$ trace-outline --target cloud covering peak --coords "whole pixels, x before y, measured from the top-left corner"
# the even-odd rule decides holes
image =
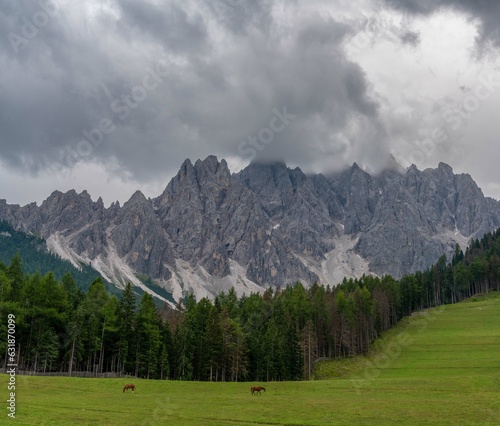
[[[23,186],[29,193],[42,178],[50,189],[64,189],[64,185],[99,188],[104,198],[114,197],[117,182],[130,190],[126,200],[139,186],[166,183],[185,158],[204,158],[212,154],[227,159],[234,172],[254,159],[298,165],[305,171],[328,172],[357,163],[375,172],[385,166],[391,154],[409,164],[416,162],[421,169],[437,161],[448,161],[458,170],[465,170],[464,147],[477,140],[471,133],[473,129],[484,139],[483,149],[477,149],[477,170],[482,171],[479,158],[495,158],[485,152],[497,129],[482,122],[497,103],[496,77],[488,76],[494,87],[490,99],[469,100],[478,83],[478,69],[485,52],[498,59],[494,48],[500,41],[500,6],[465,0],[418,1],[414,0],[145,0],[90,0],[78,3],[65,0],[0,0],[0,175],[14,175],[31,183]],[[453,134],[449,128],[458,118],[463,121]],[[15,185],[6,185],[3,196],[8,198]],[[443,136],[430,147],[427,141],[435,135]],[[23,199],[43,199],[43,195],[27,196]],[[461,111],[472,104],[475,111]]]
[[[382,127],[377,118],[377,105],[363,70],[346,56],[342,44],[353,31],[350,26],[324,14],[301,11],[295,3],[276,1],[215,1],[188,0],[167,2],[122,0],[112,1],[91,1],[79,4],[46,0],[38,2],[2,0],[8,13],[2,14],[0,24],[10,37],[4,37],[0,52],[0,111],[0,136],[3,148],[0,154],[4,162],[36,172],[48,168],[57,169],[71,167],[80,162],[116,162],[138,180],[145,180],[189,156],[203,157],[212,153],[247,161],[252,159],[241,146],[249,137],[266,138],[258,155],[324,168],[339,167],[355,160],[372,162],[387,154]],[[262,133],[274,116],[275,109],[293,114],[295,118],[279,132]]]

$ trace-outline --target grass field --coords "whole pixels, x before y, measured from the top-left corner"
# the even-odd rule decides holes
[[[406,319],[396,328],[387,333],[378,341],[369,356],[318,365],[316,377],[325,379],[305,382],[283,382],[257,383],[265,386],[267,391],[254,397],[249,393],[253,383],[207,383],[133,380],[137,387],[136,393],[121,393],[126,380],[116,379],[91,379],[17,376],[16,405],[16,420],[10,419],[5,408],[0,424],[33,425],[154,425],[329,425],[446,425],[500,425],[500,293],[418,314]],[[2,375],[0,387],[0,397],[8,399],[7,376]]]

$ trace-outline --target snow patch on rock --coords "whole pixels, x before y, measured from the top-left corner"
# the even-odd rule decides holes
[[[238,296],[255,292],[262,293],[265,289],[250,280],[246,277],[246,269],[235,261],[230,259],[230,268],[231,274],[222,278],[212,276],[199,264],[193,266],[181,259],[176,259],[176,267],[172,278],[163,284],[167,291],[171,292],[175,300],[179,300],[188,294],[193,294],[197,300],[205,297],[212,300],[217,294],[223,291],[227,292],[233,287]]]
[[[331,251],[325,254],[325,259],[321,261],[302,256],[296,256],[302,261],[304,265],[318,276],[321,284],[338,285],[345,277],[352,278],[360,278],[364,275],[373,275],[370,271],[369,262],[353,250],[359,238],[352,235],[342,235],[334,239],[335,248]]]

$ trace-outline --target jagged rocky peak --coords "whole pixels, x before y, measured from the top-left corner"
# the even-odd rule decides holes
[[[277,196],[300,186],[306,179],[306,175],[298,168],[292,170],[286,166],[284,162],[280,161],[268,162],[254,161],[237,174],[239,181],[254,192],[266,196]]]
[[[58,203],[65,194],[58,190],[54,190],[49,196],[49,197],[42,202],[41,206],[45,205],[56,204]],[[72,190],[68,192],[76,195],[76,191]]]
[[[223,159],[219,162],[216,156],[210,155],[203,160],[199,159],[195,163],[194,167],[197,177],[199,181],[203,181],[204,179],[221,178],[227,178],[231,175],[226,161]]]
[[[113,217],[117,215],[121,209],[121,206],[119,201],[115,201],[114,203],[113,201],[107,210],[107,214],[111,217]]]
[[[340,192],[346,192],[345,190],[353,186],[362,187],[366,186],[371,182],[373,182],[373,177],[365,171],[360,168],[358,164],[354,162],[351,167],[338,173],[336,173],[329,175],[328,179],[333,186],[339,189]]]
[[[194,168],[192,163],[190,159],[186,159],[181,166],[177,174],[171,181],[168,186],[174,188],[175,183],[187,183],[185,182],[192,183],[195,179]],[[174,192],[176,191],[171,191]]]
[[[45,200],[41,203],[41,208],[47,208],[51,206],[72,205],[72,207],[76,203],[80,205],[87,205],[94,204],[89,194],[86,190],[82,191],[79,195],[74,189],[72,189],[64,193],[58,190],[52,192],[50,196]]]
[[[372,175],[366,170],[359,166],[357,162],[355,162],[347,169],[350,176],[357,176],[372,177]],[[382,169],[384,170],[382,171],[386,170],[388,169]]]
[[[87,190],[84,190],[79,194],[78,195],[86,199],[91,200],[92,200],[90,195]]]
[[[413,197],[418,198],[418,196],[422,182],[422,174],[413,163],[407,170],[405,176],[404,184],[409,192]]]
[[[452,167],[447,164],[443,162],[439,162],[437,170],[447,175],[453,175],[453,171]]]
[[[388,158],[386,163],[383,168],[385,170],[391,170],[403,175],[406,171],[404,167],[397,161],[395,157],[391,154]]]
[[[367,173],[356,163],[358,162],[354,162],[351,167],[350,170],[351,174],[356,173],[354,172],[358,172]]]
[[[230,183],[231,177],[231,173],[225,160],[219,162],[216,156],[211,155],[204,160],[197,160],[194,166],[194,169],[196,180],[201,191],[205,192],[210,191],[216,191],[223,187],[227,187]]]
[[[88,193],[54,191],[40,206],[18,207],[0,201],[0,219],[6,219],[19,229],[40,233],[52,241],[52,246],[75,259],[88,259],[120,283],[131,280],[138,286],[137,275],[148,276],[180,297],[186,292],[193,291],[204,296],[235,285],[240,292],[276,285],[282,286],[300,280],[309,285],[314,280],[333,285],[339,283],[333,277],[352,276],[361,273],[391,274],[396,277],[430,266],[442,254],[452,254],[457,242],[463,245],[469,237],[477,237],[500,226],[500,203],[485,197],[469,175],[453,173],[452,168],[441,162],[437,168],[420,171],[414,164],[402,173],[393,163],[376,175],[369,174],[356,163],[342,171],[330,175],[304,174],[300,168],[291,169],[283,162],[253,162],[238,173],[231,175],[226,162],[209,155],[205,160],[186,160],[158,198],[151,200],[138,191],[121,207],[118,201],[105,210],[101,198],[94,203]]]
[[[93,217],[96,213],[96,203],[93,202],[89,194],[85,191],[79,194],[74,190],[70,190],[65,193],[58,191],[54,191],[41,205],[38,209],[32,211],[27,221],[31,227],[46,236],[50,235],[57,230],[72,232],[93,221]]]
[[[101,198],[100,196],[96,202],[96,206],[97,204],[98,208],[104,208],[104,203],[102,197]]]
[[[124,204],[124,208],[129,205],[140,203],[148,203],[148,200],[143,193],[139,190],[138,190],[134,192],[134,193],[128,201]]]
[[[229,185],[231,177],[231,173],[225,160],[219,162],[216,156],[209,156],[204,160],[197,160],[193,166],[191,159],[186,159],[181,166],[176,176],[170,181],[162,194],[153,201],[156,207],[164,206],[170,199],[183,196],[189,197],[188,193],[197,192],[201,190],[205,187],[212,189],[213,184],[225,186]]]
[[[115,230],[125,223],[132,224],[135,228],[147,226],[151,222],[156,220],[154,208],[152,202],[146,198],[142,192],[138,190],[130,198],[117,213],[116,220],[116,226]]]

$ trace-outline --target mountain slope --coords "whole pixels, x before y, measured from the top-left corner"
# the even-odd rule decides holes
[[[0,220],[0,261],[8,266],[13,258],[18,252],[22,260],[23,272],[27,274],[32,274],[37,272],[43,275],[49,272],[54,273],[55,277],[60,280],[68,272],[71,274],[75,282],[80,289],[87,291],[91,283],[100,276],[95,270],[90,267],[83,264],[77,268],[71,263],[48,251],[45,240],[34,235],[29,235],[14,229],[6,222]],[[113,294],[118,294],[117,288],[105,281],[106,288]]]
[[[77,265],[83,261],[121,288],[128,281],[146,291],[145,280],[151,279],[178,300],[187,292],[192,291],[199,297],[210,296],[234,286],[238,293],[258,291],[267,286],[290,284],[300,280],[307,284],[317,281],[332,285],[338,283],[344,275],[356,277],[365,273],[390,274],[396,277],[428,267],[443,253],[451,255],[457,242],[463,247],[471,237],[478,237],[500,226],[500,203],[485,197],[469,175],[455,175],[448,165],[441,163],[438,168],[419,171],[414,165],[404,172],[394,168],[372,177],[355,164],[343,172],[328,176],[304,174],[299,168],[290,169],[283,163],[251,164],[237,174],[231,174],[225,161],[209,155],[205,160],[186,161],[158,198],[148,199],[138,191],[121,207],[118,202],[105,209],[101,199],[94,202],[86,192],[55,192],[39,206],[32,204],[21,207],[0,201],[0,217],[19,229],[37,233],[46,238],[50,249]]]

